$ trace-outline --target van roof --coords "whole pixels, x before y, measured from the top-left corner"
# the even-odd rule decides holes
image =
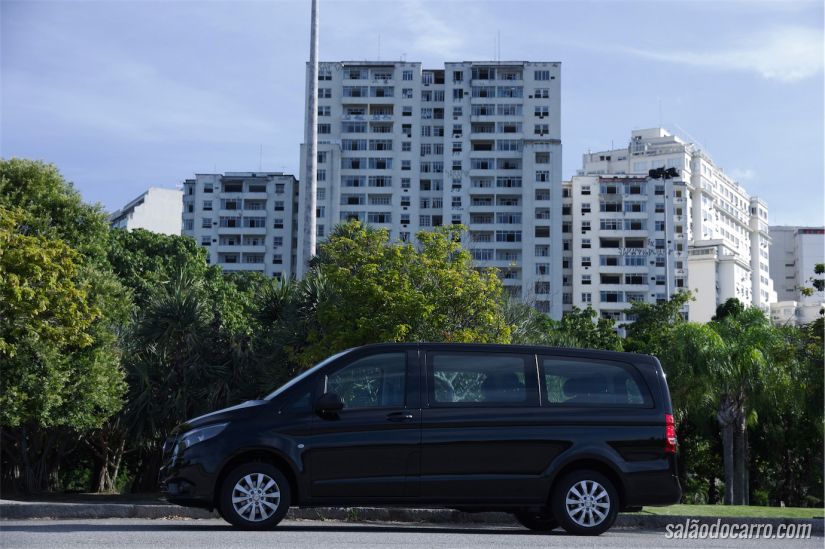
[[[636,365],[647,365],[660,368],[659,361],[653,355],[626,352],[563,347],[555,347],[536,345],[505,344],[456,343],[434,342],[420,342],[416,343],[381,343],[362,346],[350,350],[376,348],[384,347],[418,349],[422,348],[435,349],[461,349],[496,352],[541,353],[551,353],[573,357],[620,360],[626,361],[630,360]]]

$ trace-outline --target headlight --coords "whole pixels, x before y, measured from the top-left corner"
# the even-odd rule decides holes
[[[188,448],[196,444],[214,437],[224,430],[229,423],[222,423],[192,430],[183,434],[180,440],[180,443],[184,449]]]

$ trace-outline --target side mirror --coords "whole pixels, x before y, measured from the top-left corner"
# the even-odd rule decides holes
[[[330,392],[322,395],[315,403],[315,411],[321,413],[333,413],[341,411],[344,407],[344,402],[338,394]]]

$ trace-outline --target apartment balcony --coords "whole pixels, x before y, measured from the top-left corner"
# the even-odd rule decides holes
[[[241,231],[245,234],[260,235],[265,235],[267,232],[267,225],[262,227],[242,227]]]
[[[376,122],[391,122],[395,120],[395,115],[391,114],[367,114],[359,115],[345,114],[340,117],[342,121]]]
[[[219,261],[218,265],[223,269],[233,271],[265,272],[266,263],[220,263]]]
[[[266,253],[266,246],[262,244],[258,245],[248,245],[238,244],[234,245],[222,244],[224,245],[219,244],[215,250],[219,253]]]

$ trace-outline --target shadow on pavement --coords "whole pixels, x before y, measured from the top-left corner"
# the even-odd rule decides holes
[[[193,531],[236,531],[240,536],[256,532],[240,530],[224,524],[207,524],[156,521],[156,523],[148,524],[120,524],[88,522],[73,522],[48,523],[40,522],[28,524],[17,522],[13,524],[0,523],[0,532],[55,533],[90,532],[134,532]],[[495,525],[472,527],[382,525],[378,524],[368,525],[313,524],[287,524],[274,529],[257,532],[264,534],[276,534],[280,532],[337,532],[388,533],[419,533],[501,535],[564,535],[560,530],[547,533],[533,532],[525,529]]]

